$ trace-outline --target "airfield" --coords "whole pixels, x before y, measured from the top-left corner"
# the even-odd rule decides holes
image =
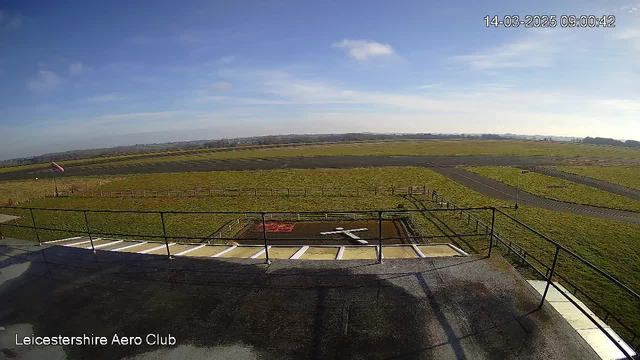
[[[8,201],[0,213],[10,216],[0,226],[4,265],[15,266],[29,262],[28,271],[5,284],[4,289],[21,289],[37,298],[45,282],[56,310],[84,283],[90,284],[87,294],[101,298],[114,311],[128,301],[137,303],[143,315],[129,322],[114,312],[110,323],[117,328],[139,329],[137,322],[149,322],[161,303],[168,306],[164,330],[176,319],[197,324],[181,333],[194,347],[183,351],[228,351],[232,354],[285,354],[283,358],[406,358],[564,358],[569,357],[594,358],[606,351],[625,356],[609,339],[593,340],[592,336],[605,333],[587,317],[593,317],[630,352],[640,346],[639,274],[637,249],[640,232],[640,151],[606,146],[520,141],[409,141],[404,142],[340,144],[182,152],[72,161],[58,177],[59,196],[52,196],[52,171],[34,166],[0,169],[0,198]],[[22,311],[0,313],[0,319],[40,326],[34,318],[24,318],[25,311],[39,312],[35,302],[26,302]],[[536,281],[545,283],[551,273],[552,289],[570,294],[554,294],[541,309],[536,306],[542,295]],[[286,298],[299,287],[308,297],[289,311]],[[207,323],[226,324],[212,340],[203,335]],[[401,331],[385,321],[397,312],[409,327]],[[84,319],[97,311],[94,304],[82,306],[74,300],[68,306],[84,308],[78,315]],[[300,347],[279,337],[295,335],[284,329],[298,329]],[[204,320],[195,320],[192,313],[176,310],[181,306],[197,309]],[[152,348],[123,351],[128,356],[141,356]],[[376,343],[385,344],[378,356],[366,350]],[[227,316],[218,303],[238,304]],[[252,335],[241,335],[239,320]],[[466,297],[479,299],[477,305],[463,301]],[[585,315],[568,303],[589,309]],[[392,343],[381,339],[395,333]],[[156,295],[157,302],[141,298]],[[216,289],[230,294],[223,299]],[[208,310],[200,302],[216,305]],[[139,297],[132,289],[140,285]],[[267,304],[257,301],[271,296]],[[63,316],[53,311],[51,319]],[[89,354],[81,351],[70,358]]]

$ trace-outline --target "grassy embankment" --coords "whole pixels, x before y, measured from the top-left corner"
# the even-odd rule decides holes
[[[521,174],[521,169],[510,167],[481,166],[479,167],[464,167],[465,169],[488,178],[493,179],[514,187],[518,186],[518,179],[521,190],[540,196],[548,198],[567,202],[591,205],[616,209],[636,211],[640,211],[640,201],[635,200],[619,195],[585,185],[562,179],[542,174],[531,172],[525,174]]]

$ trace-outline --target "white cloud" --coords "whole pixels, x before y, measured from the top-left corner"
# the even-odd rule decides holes
[[[473,69],[480,70],[487,70],[509,68],[518,68],[549,67],[553,65],[555,55],[562,50],[558,43],[565,39],[560,39],[556,36],[550,37],[538,36],[538,37],[522,40],[508,44],[498,46],[467,55],[454,56],[450,59],[456,63],[465,64]]]
[[[96,103],[101,103],[105,102],[116,101],[125,100],[129,98],[130,97],[114,93],[110,93],[104,95],[96,96],[87,98],[86,101]]]
[[[372,41],[360,40],[345,39],[340,42],[338,42],[331,45],[335,48],[346,49],[349,56],[359,61],[365,61],[373,57],[390,56],[395,54],[394,49],[388,44],[384,44]]]
[[[438,88],[442,86],[444,84],[440,83],[434,83],[432,84],[424,84],[417,87],[417,88],[421,90],[425,90],[429,89]]]
[[[80,62],[75,62],[69,65],[69,73],[72,75],[80,75],[89,71],[90,70],[87,66]]]
[[[613,35],[616,39],[625,40],[633,40],[640,39],[640,29],[627,29],[621,32],[617,32]]]
[[[216,60],[215,63],[217,65],[227,65],[234,61],[235,60],[235,56],[225,56]]]
[[[610,99],[606,100],[599,101],[601,105],[614,111],[635,112],[640,112],[640,101],[631,100],[625,99]]]
[[[37,92],[40,93],[52,91],[58,88],[65,80],[54,72],[50,71],[39,71],[38,75],[34,78],[29,80],[27,83],[27,88],[33,92]]]

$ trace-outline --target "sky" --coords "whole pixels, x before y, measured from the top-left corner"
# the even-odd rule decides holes
[[[539,1],[516,4],[512,1],[429,2],[425,1],[241,1],[4,1],[0,2],[0,159],[31,156],[50,152],[131,144],[276,134],[366,132],[507,133],[570,136],[597,136],[640,140],[640,4],[638,0],[608,1]],[[484,16],[556,15],[559,24],[554,29],[486,27]],[[615,28],[561,28],[561,15],[615,15]]]

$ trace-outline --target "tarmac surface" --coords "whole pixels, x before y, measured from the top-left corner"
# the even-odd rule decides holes
[[[332,168],[377,167],[384,166],[421,166],[425,167],[440,166],[457,166],[461,165],[476,166],[486,165],[501,166],[525,166],[568,165],[591,161],[595,159],[570,157],[526,156],[509,156],[477,155],[472,156],[340,156],[236,159],[157,163],[111,167],[106,163],[100,167],[65,166],[65,176],[83,176],[181,172],[202,171],[257,170],[269,170],[294,168],[299,169]],[[26,179],[38,177],[50,177],[54,175],[51,169],[45,170],[29,170],[5,173],[0,173],[0,180],[11,180]]]
[[[640,213],[636,212],[611,209],[601,207],[571,203],[554,200],[534,195],[530,193],[520,190],[519,197],[519,205],[524,206],[528,206],[592,217],[619,221],[636,224],[640,224]],[[498,181],[470,172],[460,168],[438,167],[433,170],[444,175],[457,182],[471,189],[492,197],[516,203],[516,188]]]
[[[0,243],[0,328],[0,354],[12,359],[42,358],[55,359],[194,359],[209,358],[244,359],[598,359],[597,355],[568,323],[548,304],[537,310],[541,296],[502,257],[439,258],[376,261],[275,261],[269,266],[258,260],[203,260],[188,258],[169,260],[150,255],[104,252],[96,258],[85,250],[57,246],[52,248],[22,245],[23,251],[5,244],[16,244],[17,240],[7,239]],[[107,337],[110,344],[114,335],[143,337],[143,345],[69,346],[16,346],[14,333],[24,336],[90,335]],[[146,334],[170,335],[177,340],[173,347],[146,344]]]

